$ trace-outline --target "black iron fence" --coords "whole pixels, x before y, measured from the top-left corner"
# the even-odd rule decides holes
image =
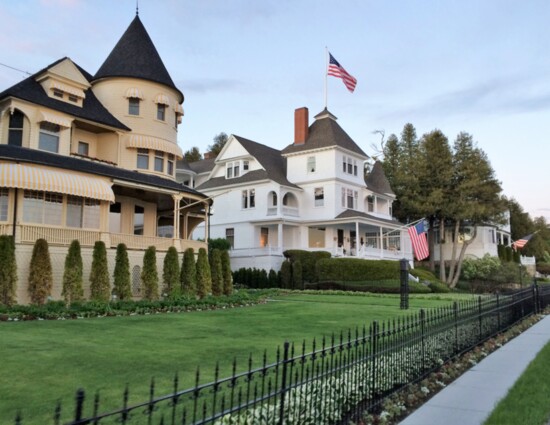
[[[231,376],[222,379],[216,366],[214,382],[200,385],[200,375],[197,370],[195,387],[182,390],[178,388],[178,376],[174,378],[172,395],[155,396],[155,383],[151,382],[149,400],[129,406],[129,390],[125,389],[120,409],[102,414],[100,393],[89,397],[82,389],[77,391],[73,419],[69,422],[62,422],[62,408],[60,404],[55,408],[54,425],[115,424],[217,424],[267,425],[276,424],[345,424],[358,421],[364,413],[376,410],[385,398],[409,384],[420,380],[448,360],[507,328],[527,316],[542,310],[550,304],[550,285],[534,286],[507,294],[481,297],[466,301],[458,301],[449,306],[419,312],[380,323],[374,322],[367,326],[312,342],[311,347],[286,343],[277,351],[273,363],[264,354],[260,367],[254,367],[251,357],[244,372],[238,372],[238,365],[234,360]],[[24,418],[19,414],[14,423],[22,425]]]

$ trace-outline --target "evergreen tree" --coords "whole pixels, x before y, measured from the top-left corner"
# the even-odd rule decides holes
[[[63,279],[63,284],[62,295],[66,303],[70,304],[76,301],[81,301],[83,298],[83,265],[79,240],[73,240],[69,248],[65,261]]]
[[[194,162],[199,161],[203,159],[199,149],[198,147],[192,147],[192,148],[184,153],[184,160],[188,162]]]
[[[110,299],[111,293],[109,273],[108,268],[106,247],[104,241],[96,241],[94,245],[92,265],[91,266],[90,279],[91,300],[97,301],[108,302]]]
[[[195,256],[193,248],[189,248],[185,250],[183,258],[182,263],[180,278],[181,286],[183,294],[188,295],[196,295],[196,283],[197,279],[196,274],[196,269]]]
[[[156,257],[156,250],[155,246],[151,246],[146,249],[144,256],[142,272],[141,274],[141,278],[143,286],[144,296],[143,294],[144,299],[149,300],[156,300],[159,298],[158,287],[158,281],[159,281],[157,268]]]
[[[278,277],[276,272],[272,269],[270,269],[268,276],[268,284],[270,288],[275,288],[279,287]]]
[[[225,250],[221,252],[222,273],[223,275],[223,293],[226,295],[231,295],[233,292],[233,280],[231,270],[229,251]]]
[[[297,260],[292,263],[292,288],[295,289],[303,289],[302,265],[301,260]]]
[[[218,249],[213,249],[210,262],[211,271],[212,291],[213,296],[219,296],[223,294],[223,288],[224,284],[223,279],[223,272],[221,258],[221,251]]]
[[[42,305],[50,295],[53,284],[53,276],[48,244],[45,239],[38,239],[35,243],[32,254],[28,281],[28,290],[32,305],[33,304]]]
[[[178,253],[175,247],[171,246],[168,250],[165,256],[163,266],[163,281],[164,287],[163,292],[172,297],[175,297],[181,293],[180,278],[180,270]]]
[[[119,300],[129,300],[132,298],[130,269],[128,254],[126,244],[120,243],[117,247],[114,272],[114,292]]]
[[[13,305],[15,302],[17,279],[17,268],[15,252],[15,246],[13,237],[8,235],[0,235],[0,303],[9,306]]]
[[[292,286],[292,274],[291,265],[289,261],[283,261],[280,272],[281,276],[281,287],[286,289],[290,289]]]
[[[227,142],[228,140],[228,136],[226,133],[222,132],[213,137],[213,144],[208,146],[208,151],[216,156],[219,154]]]
[[[196,265],[196,274],[197,294],[199,298],[203,298],[211,292],[212,288],[212,283],[209,263],[206,249],[200,248],[198,253],[198,257]]]

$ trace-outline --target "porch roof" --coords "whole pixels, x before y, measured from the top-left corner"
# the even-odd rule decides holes
[[[335,220],[340,219],[366,219],[378,222],[395,225],[402,226],[404,225],[395,218],[389,219],[382,218],[374,215],[354,210],[348,209],[338,215],[334,218]]]

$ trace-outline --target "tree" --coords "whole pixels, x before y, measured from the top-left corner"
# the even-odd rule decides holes
[[[301,260],[297,260],[292,263],[292,288],[295,289],[302,289],[303,285],[302,266]]]
[[[63,279],[62,295],[66,303],[70,304],[76,301],[81,301],[83,298],[83,265],[79,240],[73,240],[70,245],[65,261]]]
[[[198,147],[192,147],[191,149],[186,151],[184,154],[184,160],[188,162],[194,162],[199,161],[203,159]]]
[[[229,251],[225,250],[221,252],[222,271],[223,277],[223,293],[226,295],[231,295],[233,292],[233,281],[231,269]]]
[[[196,271],[195,256],[193,248],[187,248],[184,253],[180,275],[180,279],[181,287],[183,294],[188,295],[196,295]]]
[[[144,299],[149,300],[156,300],[159,298],[158,289],[158,274],[156,260],[156,250],[155,246],[151,246],[146,249],[144,256],[141,277],[144,293]]]
[[[17,281],[17,268],[15,252],[15,245],[13,237],[8,235],[0,235],[0,303],[9,306],[13,305],[15,302],[15,297]]]
[[[214,155],[217,156],[221,151],[227,142],[228,140],[228,136],[226,133],[222,132],[213,137],[213,144],[208,146],[208,151]]]
[[[281,276],[280,283],[281,281],[281,287],[287,289],[291,288],[292,284],[291,282],[292,278],[292,272],[291,265],[290,261],[287,260],[282,263],[280,272]]]
[[[33,304],[42,305],[50,295],[53,284],[52,268],[51,263],[48,244],[45,239],[37,239],[34,245],[30,263],[30,268],[28,282],[28,290],[32,305]]]
[[[92,262],[90,276],[90,281],[91,299],[95,301],[108,302],[110,299],[111,293],[109,276],[107,258],[106,247],[104,241],[96,241],[94,245]]]
[[[223,294],[223,288],[224,284],[223,279],[223,274],[221,258],[221,251],[218,249],[213,249],[210,262],[211,271],[212,291],[213,296],[219,296]]]
[[[163,266],[163,283],[164,285],[163,292],[172,297],[179,295],[181,291],[180,283],[180,270],[178,253],[175,247],[171,246],[168,250],[165,256]]]
[[[118,298],[120,300],[128,300],[132,298],[131,287],[130,269],[127,248],[124,243],[119,243],[117,247],[114,272],[114,293]]]
[[[279,281],[277,273],[272,269],[271,268],[268,274],[268,284],[270,288],[275,288],[279,287]]]
[[[211,292],[212,287],[212,283],[209,262],[208,264],[208,259],[207,252],[205,248],[200,248],[198,254],[196,266],[196,274],[197,294],[199,298],[203,298]]]

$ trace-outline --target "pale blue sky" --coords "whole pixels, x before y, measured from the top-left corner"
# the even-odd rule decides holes
[[[550,215],[550,2],[543,0],[508,1],[504,0],[403,0],[399,1],[343,0],[338,2],[321,0],[140,0],[140,16],[176,85],[183,91],[185,115],[177,140],[184,151],[195,145],[204,151],[219,131],[236,134],[279,149],[293,141],[293,109],[307,105],[311,117],[324,108],[325,46],[358,81],[356,91],[351,95],[338,78],[328,78],[328,108],[339,118],[338,122],[368,154],[374,153],[371,145],[380,141],[374,130],[400,134],[404,124],[411,121],[419,135],[438,127],[453,141],[459,131],[468,131],[488,155],[507,195],[515,197],[532,216]],[[65,55],[94,75],[135,15],[135,0],[0,0],[1,38],[0,62],[33,73]],[[0,66],[0,91],[18,82],[24,75]]]

